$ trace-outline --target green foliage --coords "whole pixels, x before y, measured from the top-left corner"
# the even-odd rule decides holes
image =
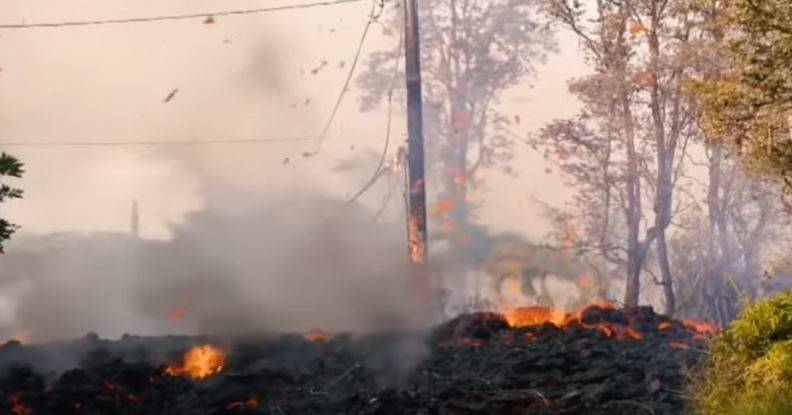
[[[789,392],[792,388],[792,293],[787,292],[746,307],[741,315],[713,344],[706,370],[694,385],[694,397],[697,405],[698,415],[746,414],[769,415],[792,413],[792,402],[789,398]]]
[[[700,83],[696,89],[702,99],[702,124],[712,138],[725,138],[735,140],[749,156],[752,166],[758,171],[778,177],[792,190],[792,3],[787,0],[725,0],[721,1],[705,0],[694,0],[698,7],[705,8],[717,3],[719,17],[710,19],[719,25],[722,36],[716,36],[711,45],[730,57],[719,77]]]
[[[5,177],[20,178],[24,172],[22,163],[14,157],[3,152],[0,156],[0,177]],[[4,219],[0,218],[0,253],[3,253],[3,242],[9,239],[18,228],[18,226]],[[23,194],[22,190],[12,187],[5,183],[0,183],[0,203],[4,202],[11,199],[21,198]]]

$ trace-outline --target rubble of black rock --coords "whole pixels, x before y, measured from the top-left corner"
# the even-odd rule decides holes
[[[127,336],[115,342],[91,336],[72,342],[34,346],[8,343],[0,348],[0,414],[26,415],[114,414],[123,415],[305,414],[426,415],[476,414],[603,415],[637,414],[676,415],[684,413],[685,403],[683,391],[687,371],[697,364],[707,344],[707,337],[694,325],[657,315],[649,308],[620,310],[592,307],[560,327],[551,323],[515,328],[501,315],[490,313],[465,314],[442,325],[425,337],[407,333],[321,336],[288,335],[276,336],[254,335],[236,338],[146,337]],[[214,344],[226,351],[226,359],[220,373],[199,380],[168,374],[167,365],[175,362],[194,344]],[[68,367],[66,356],[75,356],[74,362]]]

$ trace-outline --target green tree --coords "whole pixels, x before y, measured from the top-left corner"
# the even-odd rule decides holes
[[[20,178],[24,172],[22,163],[14,157],[3,152],[0,156],[0,177],[4,178],[7,177]],[[18,225],[12,223],[5,219],[0,218],[0,253],[3,253],[3,243],[11,237],[14,232],[18,229]],[[0,183],[0,203],[10,199],[21,198],[23,193],[22,190],[11,186],[5,183]]]
[[[786,186],[787,194],[792,190],[792,2],[784,0],[695,0],[696,8],[712,10],[713,6],[723,8],[723,18],[718,21],[725,35],[721,41],[710,46],[729,56],[731,62],[721,77],[698,84],[696,89],[702,98],[702,122],[711,137],[726,138],[736,142],[756,170],[779,177]]]

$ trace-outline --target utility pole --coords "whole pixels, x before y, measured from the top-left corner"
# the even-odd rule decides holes
[[[408,133],[408,149],[407,158],[409,186],[408,191],[408,238],[410,258],[415,265],[423,268],[427,260],[426,184],[425,174],[421,76],[420,59],[420,45],[417,0],[404,0],[405,60],[405,68],[407,95]],[[425,280],[420,284],[425,287]]]

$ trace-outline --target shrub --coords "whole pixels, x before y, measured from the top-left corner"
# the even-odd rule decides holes
[[[786,292],[747,306],[741,314],[712,344],[711,353],[703,371],[694,382],[693,395],[698,415],[771,415],[792,414],[792,331],[792,292]]]

